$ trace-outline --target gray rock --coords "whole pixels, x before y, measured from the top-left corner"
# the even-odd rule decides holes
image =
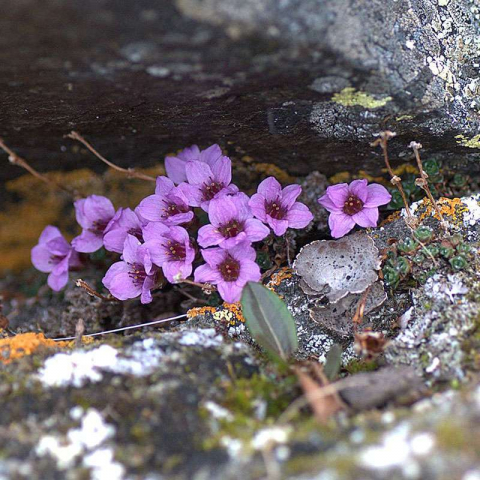
[[[392,145],[392,154],[411,155],[405,148],[411,140],[420,141],[428,152],[448,163],[478,172],[479,84],[478,80],[479,38],[479,7],[474,0],[401,0],[396,2],[352,0],[292,0],[282,1],[198,0],[115,2],[77,1],[70,2],[23,0],[5,0],[0,26],[2,32],[0,74],[4,85],[0,111],[0,135],[39,169],[75,168],[79,165],[103,169],[94,158],[62,137],[73,129],[80,131],[107,157],[124,166],[154,165],[166,154],[197,142],[202,148],[219,141],[237,162],[245,153],[258,161],[277,164],[295,174],[305,174],[317,169],[328,175],[344,170],[367,168],[373,172],[381,167],[379,158],[368,145],[374,133],[387,128],[399,133]],[[19,170],[5,162],[0,177],[2,181],[20,174]]]

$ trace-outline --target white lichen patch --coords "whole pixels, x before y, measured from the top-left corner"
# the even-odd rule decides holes
[[[103,372],[109,372],[119,374],[127,374],[142,376],[151,374],[159,364],[163,355],[153,339],[149,339],[135,343],[122,354],[108,344],[89,351],[80,350],[69,353],[59,353],[47,359],[44,365],[39,371],[37,377],[45,386],[58,387],[73,386],[79,388],[89,381],[94,383],[99,382],[103,379]]]
[[[254,449],[259,451],[271,448],[277,445],[285,444],[288,440],[290,436],[291,432],[291,427],[273,427],[267,428],[258,431],[252,440],[251,444]]]
[[[366,448],[360,454],[359,460],[361,465],[367,468],[378,470],[386,470],[394,468],[401,469],[404,475],[408,477],[412,470],[418,468],[417,463],[417,458],[427,455],[432,451],[435,444],[435,440],[433,436],[427,433],[411,434],[409,426],[405,424],[400,424],[383,436],[381,442],[377,445]]]
[[[115,461],[113,449],[102,445],[115,435],[115,427],[105,422],[99,411],[90,408],[83,416],[79,428],[70,429],[64,436],[44,435],[39,441],[35,449],[35,454],[40,457],[48,456],[54,459],[59,470],[68,470],[81,461],[83,467],[90,469],[92,480],[99,480],[107,478],[111,480],[120,480],[124,477],[125,469],[121,464]],[[71,416],[75,419],[79,416],[81,408],[77,407],[71,411]]]
[[[216,347],[220,346],[223,342],[223,339],[221,335],[217,335],[215,329],[211,328],[212,329],[202,329],[194,331],[189,331],[185,332],[179,340],[179,344],[187,346],[201,346],[205,348]]]

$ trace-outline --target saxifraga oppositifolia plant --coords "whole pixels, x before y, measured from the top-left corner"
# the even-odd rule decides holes
[[[103,279],[103,284],[112,296],[120,300],[140,297],[142,303],[152,302],[152,291],[170,283],[190,283],[209,291],[217,290],[223,300],[229,303],[239,302],[246,283],[261,281],[260,267],[256,262],[257,254],[269,236],[285,236],[288,229],[305,229],[314,218],[306,204],[297,201],[302,189],[300,185],[294,184],[284,187],[272,176],[261,182],[256,193],[251,198],[232,183],[231,161],[216,144],[202,151],[195,145],[185,149],[174,157],[165,157],[166,175],[155,178],[135,170],[118,167],[100,154],[78,133],[72,132],[69,137],[80,142],[103,162],[128,176],[156,183],[155,191],[141,201],[135,209],[123,208],[115,209],[111,201],[104,196],[92,195],[84,198],[36,171],[23,159],[19,157],[0,140],[0,148],[7,152],[11,162],[26,169],[38,178],[72,195],[77,220],[82,229],[81,233],[69,244],[55,227],[47,226],[32,252],[32,262],[38,270],[49,273],[49,286],[57,292],[66,286],[69,269],[80,269],[87,255],[103,248],[120,257],[108,269]],[[367,180],[356,180],[350,184],[339,184],[328,187],[326,193],[317,201],[330,212],[329,224],[334,238],[345,236],[356,224],[362,227],[376,227],[379,215],[378,207],[388,203],[391,197],[387,190],[379,184],[367,184]],[[201,225],[201,218],[209,219]]]

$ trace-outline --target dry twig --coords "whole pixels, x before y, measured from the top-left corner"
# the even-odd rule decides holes
[[[380,146],[383,152],[384,158],[385,163],[388,171],[391,177],[391,182],[399,191],[402,198],[404,204],[407,217],[406,220],[407,225],[412,228],[416,226],[418,222],[416,218],[412,215],[405,192],[401,183],[401,178],[394,173],[389,160],[388,153],[388,141],[397,134],[394,132],[388,131],[384,131],[379,133],[379,137],[375,141],[371,143],[371,146]]]
[[[9,155],[9,162],[14,165],[21,167],[27,171],[36,178],[42,181],[50,186],[62,191],[73,197],[75,200],[81,197],[79,193],[75,190],[72,190],[58,183],[51,179],[47,176],[39,172],[29,165],[27,161],[19,156],[14,152],[5,144],[3,139],[0,138],[0,148]]]
[[[92,153],[100,160],[111,168],[122,173],[126,175],[130,178],[135,178],[146,181],[155,182],[156,178],[146,174],[137,171],[133,168],[126,168],[120,167],[108,160],[104,157],[87,141],[77,132],[73,131],[65,137],[81,142],[91,153]]]
[[[428,185],[428,177],[427,173],[423,169],[423,167],[419,153],[419,150],[423,147],[420,143],[413,141],[408,145],[414,152],[418,167],[420,175],[421,176],[414,181],[416,185],[424,190],[428,197],[437,214],[443,228],[447,230],[447,225],[442,214],[440,209],[431,192]]]
[[[101,294],[91,287],[88,283],[81,279],[77,279],[76,284],[76,286],[82,288],[89,295],[100,299],[104,301],[114,302],[118,302],[121,301],[112,296],[107,297]]]

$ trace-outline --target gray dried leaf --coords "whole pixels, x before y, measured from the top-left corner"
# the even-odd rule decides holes
[[[343,337],[349,337],[353,336],[353,323],[352,319],[355,313],[358,304],[362,297],[362,294],[349,294],[337,302],[324,305],[318,304],[310,309],[310,316],[312,320],[331,332]],[[379,281],[373,284],[369,292],[365,303],[364,314],[367,314],[382,304],[387,298],[382,282]]]
[[[303,247],[297,256],[294,265],[295,272],[302,278],[300,284],[306,295],[325,295],[330,302],[335,303],[350,293],[361,293],[378,279],[377,271],[380,267],[379,252],[373,241],[367,234],[358,233],[336,240],[315,241]]]

